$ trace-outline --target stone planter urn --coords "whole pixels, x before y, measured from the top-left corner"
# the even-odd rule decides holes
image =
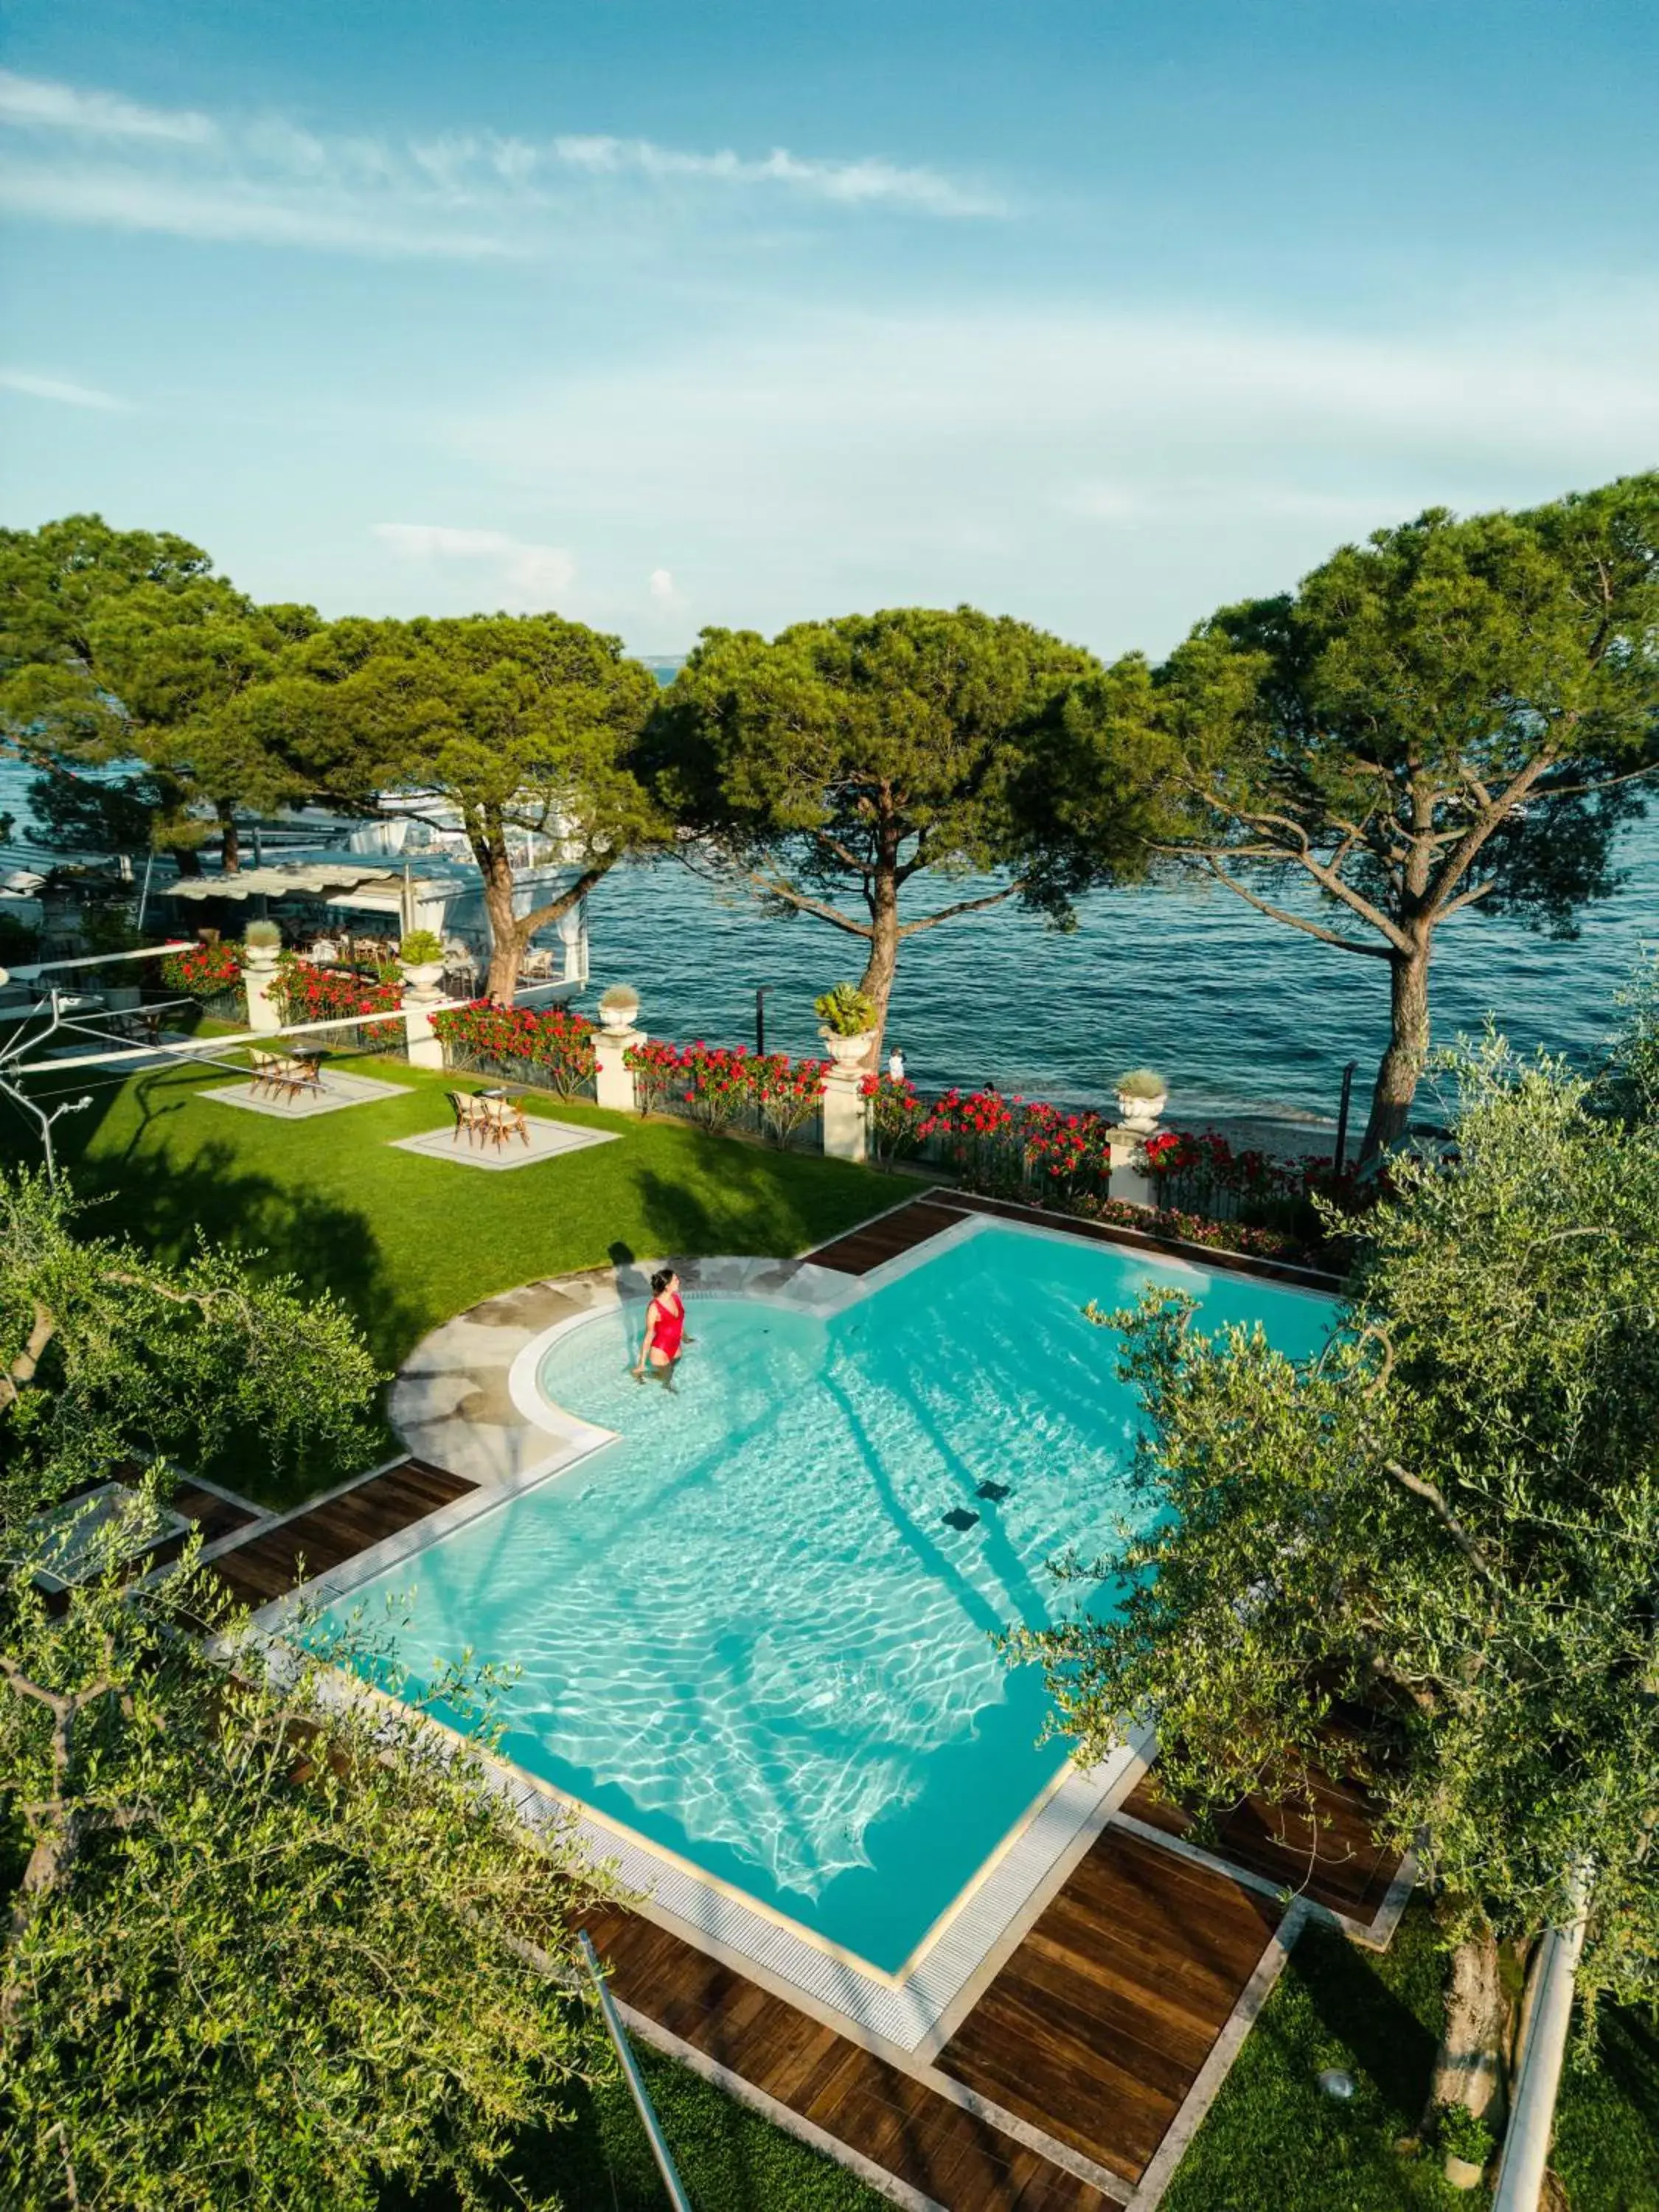
[[[281,947],[256,944],[244,945],[244,966],[257,974],[268,975],[276,971],[280,956]]]
[[[441,961],[433,962],[410,963],[399,961],[398,965],[405,984],[412,989],[431,991],[441,986],[445,966]]]
[[[1443,2171],[1445,2178],[1450,2185],[1461,2191],[1472,2191],[1481,2183],[1485,2169],[1483,2165],[1449,2153],[1443,2159]]]
[[[824,1030],[820,1031],[831,1059],[838,1068],[851,1069],[857,1068],[868,1054],[873,1031],[867,1031],[852,1036],[843,1036]]]
[[[1134,1132],[1150,1133],[1157,1128],[1167,1101],[1167,1092],[1152,1097],[1133,1096],[1121,1092],[1115,1095],[1121,1126]]]
[[[629,1036],[636,1027],[640,1009],[640,1001],[636,994],[619,990],[614,993],[608,992],[601,997],[598,1011],[602,1029],[606,1035],[619,1037]]]

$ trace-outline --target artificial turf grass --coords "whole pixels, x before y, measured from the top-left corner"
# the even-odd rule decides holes
[[[335,1292],[358,1319],[378,1364],[391,1373],[428,1331],[487,1297],[542,1277],[658,1255],[795,1254],[824,1242],[917,1191],[917,1181],[811,1154],[788,1153],[708,1134],[681,1122],[639,1121],[582,1103],[530,1096],[529,1110],[615,1132],[619,1139],[501,1174],[397,1150],[390,1139],[453,1125],[444,1091],[463,1079],[368,1056],[334,1064],[398,1084],[401,1094],[296,1122],[251,1113],[198,1095],[228,1079],[224,1069],[161,1068],[99,1087],[94,1109],[58,1123],[58,1155],[79,1195],[94,1201],[83,1220],[88,1232],[125,1235],[167,1259],[187,1255],[200,1237],[258,1257],[261,1270],[294,1273],[308,1290]],[[289,1505],[357,1470],[319,1462],[274,1474],[246,1440],[237,1440],[208,1472],[264,1503]],[[21,1126],[4,1140],[12,1158],[37,1158]]]
[[[1445,1966],[1426,1905],[1412,1905],[1386,1954],[1365,1952],[1335,1929],[1310,1922],[1164,2197],[1162,2212],[1412,2212],[1486,2205],[1487,2191],[1455,2191],[1443,2179],[1437,2157],[1402,2155],[1394,2146],[1419,2129],[1442,2018]],[[1659,2212],[1659,2036],[1629,2014],[1609,2014],[1603,2023],[1601,2068],[1570,2070],[1563,2081],[1552,2160],[1574,2212]],[[1327,2097],[1316,2086],[1319,2071],[1338,2066],[1354,2075],[1359,2091],[1346,2105]]]

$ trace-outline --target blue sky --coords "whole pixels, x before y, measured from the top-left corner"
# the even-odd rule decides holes
[[[1658,9],[1593,0],[1088,4],[653,5],[644,0],[9,0],[0,33],[0,514],[18,524],[82,507],[198,538],[246,589],[343,613],[554,606],[655,653],[681,650],[705,623],[759,626],[879,605],[974,600],[1103,649],[1164,648],[1218,602],[1287,584],[1336,544],[1435,501],[1466,507],[1529,501],[1659,461]]]

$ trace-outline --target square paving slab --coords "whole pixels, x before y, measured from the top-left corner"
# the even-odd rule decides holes
[[[392,1141],[396,1148],[489,1171],[506,1171],[535,1164],[569,1152],[616,1140],[616,1133],[570,1125],[532,1115],[526,1117],[529,1144],[514,1133],[499,1143],[469,1141],[465,1132],[457,1139],[452,1129],[445,1128]]]
[[[407,1086],[359,1076],[325,1071],[319,1091],[305,1090],[296,1095],[261,1085],[257,1091],[252,1082],[216,1087],[199,1094],[204,1097],[286,1121],[301,1121],[380,1099],[407,1095]]]

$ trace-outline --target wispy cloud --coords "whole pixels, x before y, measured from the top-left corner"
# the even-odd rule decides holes
[[[476,564],[485,571],[498,604],[508,612],[544,610],[570,586],[576,576],[576,563],[569,552],[561,548],[525,541],[495,531],[427,524],[383,522],[372,526],[372,533],[401,559],[432,566],[457,562]]]
[[[608,580],[607,544],[689,546],[696,568],[696,620],[772,626],[817,609],[914,600],[1006,606],[1103,646],[1164,645],[1207,607],[1289,583],[1336,545],[1441,501],[1465,510],[1536,501],[1638,465],[1659,447],[1659,389],[1651,375],[1652,328],[1619,302],[1540,329],[1533,299],[1419,335],[1346,332],[1283,320],[1001,306],[883,316],[767,302],[766,315],[599,370],[573,365],[429,427],[429,439],[522,500],[544,496],[585,550],[585,573]],[[653,592],[629,630],[669,611]]]
[[[1006,211],[1000,198],[931,169],[873,156],[846,161],[804,157],[779,148],[758,156],[666,148],[642,139],[562,134],[543,141],[461,131],[420,139],[317,134],[283,115],[224,116],[145,106],[114,93],[0,72],[0,118],[14,150],[0,155],[0,206],[49,219],[215,240],[257,240],[337,251],[476,258],[534,253],[591,210],[596,189],[613,194],[770,194],[833,210],[879,209],[937,217],[985,216]]]
[[[23,76],[0,70],[0,120],[16,125],[73,132],[95,138],[148,140],[191,146],[214,143],[219,137],[218,126],[206,115],[191,110],[160,110],[139,105],[118,94]]]
[[[740,186],[775,186],[836,202],[865,204],[884,201],[913,206],[942,216],[994,216],[1009,211],[1003,197],[968,187],[927,167],[905,167],[875,156],[849,162],[800,158],[777,148],[762,158],[744,158],[730,149],[709,154],[669,149],[646,140],[567,136],[554,139],[552,152],[568,167],[602,175],[635,174],[658,179],[692,179]]]
[[[34,398],[84,409],[128,412],[131,403],[109,392],[71,380],[45,376],[23,370],[0,368],[0,387]]]

